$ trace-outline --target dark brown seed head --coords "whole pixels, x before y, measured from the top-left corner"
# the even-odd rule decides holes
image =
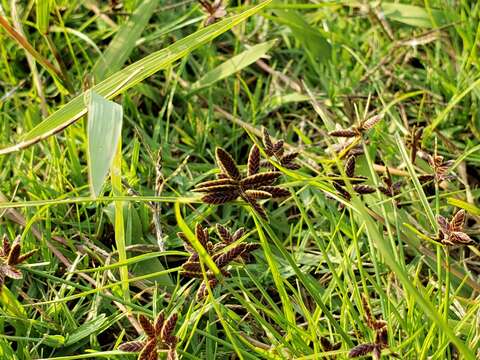
[[[141,351],[139,355],[138,360],[152,360],[157,358],[157,352],[156,348],[157,344],[157,339],[155,338],[151,338],[153,339],[148,340],[142,351]]]
[[[217,258],[215,260],[215,264],[220,268],[224,267],[225,266],[239,256],[245,251],[245,244],[239,244],[226,252],[222,254]]]
[[[247,196],[252,199],[267,199],[272,197],[272,196],[269,192],[260,190],[246,190],[245,192],[246,196]]]
[[[264,219],[267,220],[268,218],[267,214],[263,206],[261,205],[255,200],[247,196],[244,196],[243,199],[247,202],[248,202],[250,206],[254,209],[254,211]]]
[[[233,242],[232,236],[231,235],[228,229],[224,226],[220,224],[216,224],[216,227],[217,233],[220,238],[223,242],[228,244],[232,242]]]
[[[337,137],[344,137],[348,138],[357,136],[358,134],[358,132],[350,129],[342,129],[340,130],[335,130],[328,133],[330,136]]]
[[[453,217],[450,223],[450,227],[451,231],[462,231],[464,225],[465,219],[465,212],[462,208],[461,210],[457,211]]]
[[[201,225],[198,222],[196,225],[195,231],[195,235],[197,239],[204,248],[205,248],[209,238],[208,236],[208,232],[205,232]]]
[[[138,341],[131,341],[133,342],[128,342],[120,345],[118,348],[120,350],[126,352],[138,352],[142,349],[143,349],[146,344],[144,343],[146,342]]]
[[[282,174],[278,172],[262,172],[264,173],[259,173],[245,178],[241,180],[241,186],[247,189],[251,189],[256,188],[262,186],[268,186],[273,184]]]
[[[192,262],[194,261],[188,261],[183,264],[182,265],[182,270],[186,272],[202,273],[201,272],[201,266],[199,262],[198,261]]]
[[[227,192],[235,191],[239,188],[237,184],[228,184],[226,185],[220,185],[205,187],[201,187],[195,188],[191,191],[196,192],[212,193]]]
[[[238,198],[239,194],[236,190],[232,192],[225,192],[213,193],[206,195],[201,198],[202,202],[207,203],[207,204],[218,205],[226,203],[234,200]]]
[[[250,176],[258,173],[260,169],[260,152],[257,146],[253,145],[250,151],[248,159],[248,168],[247,175]]]
[[[272,198],[276,198],[287,197],[291,195],[290,191],[286,189],[274,186],[263,186],[258,189],[269,193],[271,193],[270,194]]]
[[[280,138],[273,146],[273,153],[274,153],[276,157],[282,157],[283,155],[284,150],[283,145],[284,147],[284,141],[281,139]]]
[[[239,170],[235,161],[230,154],[223,149],[217,146],[216,152],[216,156],[217,164],[223,173],[228,175],[232,179],[236,180],[240,180],[241,176]]]
[[[375,192],[375,188],[372,187],[368,185],[354,185],[353,187],[354,191],[358,193],[359,194],[370,194]]]
[[[240,228],[236,231],[235,232],[232,237],[232,242],[234,242],[240,239],[244,234],[245,233],[245,229],[243,227],[241,228]]]
[[[363,356],[367,355],[372,352],[373,352],[376,347],[376,345],[374,344],[368,343],[366,344],[361,344],[356,346],[350,350],[349,355],[348,353],[349,358],[354,358]]]
[[[9,254],[11,249],[9,240],[6,234],[3,235],[2,244],[2,248],[0,252],[0,256],[5,257]]]
[[[161,333],[161,330],[163,326],[165,318],[165,315],[163,311],[161,311],[157,316],[154,323],[155,332],[157,336]]]
[[[141,314],[138,319],[140,324],[146,335],[150,338],[154,338],[156,335],[154,326],[152,324],[149,319],[145,316]]]
[[[347,177],[352,178],[354,177],[356,160],[355,157],[356,156],[349,156],[347,160],[346,159],[345,167],[344,169],[347,176]]]
[[[364,130],[368,130],[372,128],[379,122],[383,119],[383,115],[379,114],[381,115],[376,115],[368,119],[361,124],[361,128]]]
[[[265,127],[262,130],[263,138],[263,142],[265,149],[265,151],[268,156],[272,156],[274,155],[273,144],[269,135]]]
[[[9,252],[7,260],[7,264],[13,266],[17,264],[18,264],[18,259],[20,255],[21,251],[20,238],[20,236],[17,236],[14,241]]]
[[[293,161],[298,157],[299,153],[297,152],[291,152],[282,156],[280,160],[280,163],[284,166],[292,162]]]
[[[177,313],[173,313],[166,321],[165,319],[163,326],[161,330],[160,335],[161,338],[164,343],[169,344],[171,341],[174,334],[175,327],[178,319],[178,315]]]

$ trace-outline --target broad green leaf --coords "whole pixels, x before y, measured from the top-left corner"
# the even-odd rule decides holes
[[[382,2],[381,7],[385,17],[391,20],[400,22],[409,25],[418,27],[429,28],[433,27],[432,21],[428,11],[422,7],[411,5],[395,3],[388,3]],[[437,25],[443,25],[447,23],[447,19],[443,11],[430,8],[431,14]]]
[[[155,52],[114,74],[91,89],[101,96],[110,99],[124,92],[160,70],[168,68],[176,61],[202,45],[206,44],[258,12],[273,1],[267,0],[237,15],[229,17],[210,26],[203,28],[192,34],[159,51]],[[25,135],[20,143],[0,149],[0,155],[18,151],[49,137],[61,131],[87,113],[87,107],[84,101],[84,94],[81,94],[51,115]]]
[[[154,13],[155,8],[158,4],[159,0],[144,0],[136,9],[130,17],[128,21],[120,27],[117,33],[105,51],[96,62],[93,69],[93,73],[96,81],[104,80],[105,77],[119,70],[124,64],[135,47],[137,41]]]
[[[265,55],[272,47],[276,42],[276,40],[270,41],[258,44],[239,54],[226,61],[207,73],[200,79],[192,85],[192,90],[196,90],[200,88],[209,86],[220,80],[221,80],[247,67]]]
[[[293,35],[305,48],[309,50],[315,59],[321,62],[327,62],[331,56],[331,46],[326,39],[322,32],[318,29],[312,26],[306,21],[304,17],[297,12],[293,11],[289,11],[275,10],[275,14],[279,15],[273,19],[280,23],[287,25],[290,29]]]
[[[121,133],[123,112],[121,106],[115,102],[109,101],[93,92],[90,95],[90,99],[88,107],[88,127],[87,131],[88,139],[88,156],[89,180],[92,196],[97,197],[100,193],[106,177],[112,164],[113,159],[118,146]]]
[[[101,314],[92,320],[83,324],[73,331],[67,338],[65,342],[65,346],[69,346],[85,338],[98,331],[104,324],[107,320],[105,314]]]

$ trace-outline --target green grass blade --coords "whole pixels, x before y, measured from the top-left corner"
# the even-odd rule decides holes
[[[159,2],[158,0],[144,0],[136,9],[126,23],[121,26],[116,35],[110,43],[108,47],[96,62],[92,71],[97,82],[105,79],[105,77],[121,69],[121,68],[135,47],[138,39],[141,35],[153,14],[155,9]]]
[[[192,85],[192,90],[197,90],[201,88],[210,86],[216,82],[228,77],[252,64],[266,54],[277,41],[273,40],[258,44],[239,54],[226,61],[207,73],[200,79]]]

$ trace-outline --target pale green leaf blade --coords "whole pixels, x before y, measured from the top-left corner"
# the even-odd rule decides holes
[[[99,196],[113,160],[121,134],[123,111],[121,106],[115,102],[109,101],[97,94],[92,92],[90,96],[90,101],[88,107],[88,126],[87,130],[88,140],[88,154],[89,182],[92,195],[95,197]]]
[[[192,85],[192,89],[195,90],[205,87],[207,87],[238,72],[247,67],[265,55],[272,47],[276,43],[275,39],[270,41],[264,42],[256,45],[224,62],[204,75],[204,76]]]

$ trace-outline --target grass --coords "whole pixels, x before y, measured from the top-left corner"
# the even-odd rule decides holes
[[[124,351],[126,342],[147,340],[138,318],[142,314],[152,321],[162,310],[166,316],[179,316],[171,334],[159,335],[159,358],[204,359],[344,359],[369,347],[371,358],[378,349],[382,358],[421,359],[477,359],[480,355],[480,289],[479,276],[480,172],[479,61],[480,5],[465,0],[364,3],[345,1],[229,1],[227,18],[204,27],[205,14],[196,1],[123,0],[119,9],[112,2],[55,0],[47,2],[0,2],[0,192],[0,231],[12,240],[20,235],[22,254],[37,248],[37,253],[17,266],[24,276],[20,279],[6,278],[0,294],[0,359],[134,359],[140,355]],[[202,195],[192,191],[199,183],[212,180],[219,172],[215,156],[218,146],[226,150],[239,166],[242,175],[247,173],[249,149],[258,145],[263,172],[268,165],[283,175],[275,183],[292,194],[280,199],[259,200],[269,214],[265,220],[242,197],[218,206],[202,202]],[[437,241],[439,214],[450,220],[462,208],[467,213],[463,230],[474,243],[454,246]],[[216,253],[206,249],[194,233],[197,222],[208,230],[212,243],[219,242],[215,224],[226,224],[231,230],[245,227],[245,235]],[[338,126],[346,130],[378,114],[383,119],[343,150],[336,149],[344,139],[327,135]],[[272,157],[262,135],[264,127],[275,141],[283,138],[286,152],[299,152],[296,170]],[[100,121],[117,121],[119,108],[106,100],[120,104],[123,117],[120,145],[112,131],[102,132]],[[387,167],[402,187],[391,198],[379,191]],[[414,125],[425,128],[413,163],[407,137]],[[450,162],[446,175],[432,168],[427,157],[436,152]],[[350,149],[360,149],[353,178],[345,167]],[[358,176],[364,176],[373,193],[356,194]],[[240,258],[236,252],[247,243],[258,243],[258,249]],[[189,259],[199,268],[191,278],[183,265]],[[193,249],[184,249],[179,233],[183,232]],[[201,282],[206,287],[203,298],[196,295]],[[89,102],[92,92],[98,93],[96,106]],[[423,181],[434,170],[438,180]],[[233,257],[219,267],[221,255]],[[8,260],[0,256],[1,270]]]

